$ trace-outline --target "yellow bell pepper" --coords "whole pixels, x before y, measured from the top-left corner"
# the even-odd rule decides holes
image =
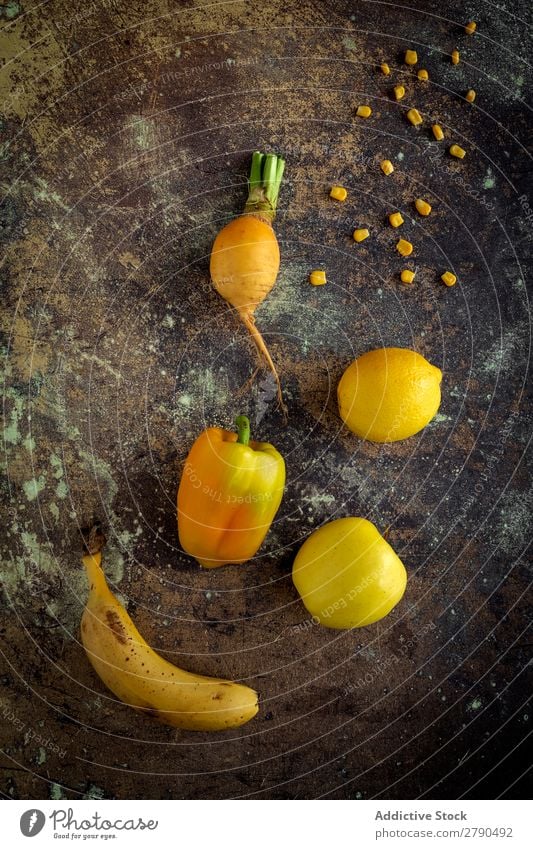
[[[285,463],[278,451],[270,444],[250,441],[250,423],[245,415],[236,418],[237,434],[215,427],[207,428],[195,441],[186,460],[178,491],[177,508],[179,537],[182,548],[204,567],[209,568],[246,562],[254,556],[263,542],[281,502],[285,483]]]

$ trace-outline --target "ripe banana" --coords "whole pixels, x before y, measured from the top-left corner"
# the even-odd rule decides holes
[[[231,682],[189,673],[175,666],[156,653],[141,636],[125,609],[108,587],[101,565],[101,548],[106,541],[97,524],[90,533],[86,552],[82,559],[88,575],[90,590],[88,600],[81,621],[81,639],[90,663],[104,683],[120,700],[140,711],[174,727],[191,730],[214,731],[238,727],[253,718],[258,710],[258,695],[252,688]]]

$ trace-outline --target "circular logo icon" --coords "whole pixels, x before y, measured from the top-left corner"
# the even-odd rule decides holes
[[[35,809],[31,809],[23,813],[20,819],[20,828],[23,835],[27,837],[33,837],[40,833],[44,826],[46,819],[45,815],[41,810]]]

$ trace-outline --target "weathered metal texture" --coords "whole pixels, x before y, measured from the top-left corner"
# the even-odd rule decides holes
[[[523,453],[528,435],[525,398],[530,329],[523,263],[532,240],[524,102],[530,81],[525,2],[474,9],[480,32],[465,37],[462,3],[395,3],[239,3],[101,2],[74,11],[66,1],[3,6],[2,231],[7,476],[3,485],[9,508],[3,535],[1,785],[6,797],[187,797],[332,798],[493,796],[518,793],[525,762],[521,746],[528,730],[526,562],[531,498]],[[246,680],[260,691],[262,708],[256,720],[240,730],[216,736],[178,732],[149,722],[115,701],[96,678],[79,645],[78,626],[87,591],[79,559],[80,529],[96,515],[110,528],[106,569],[144,635],[171,658],[196,671]],[[288,487],[282,510],[260,556],[250,566],[203,572],[178,549],[174,505],[181,462],[205,423],[230,426],[237,412],[249,413],[258,437],[274,442],[288,460]],[[310,625],[289,576],[298,542],[330,515],[366,515],[384,530],[409,569],[408,591],[401,605],[379,625],[346,634]],[[253,347],[235,315],[209,287],[207,258],[215,232],[243,207],[249,155],[255,148],[284,151],[288,166],[276,226],[282,249],[282,268],[276,288],[256,316],[280,370],[291,417],[284,428],[264,371],[249,392],[236,396],[256,366]],[[383,344],[415,347],[444,371],[442,407],[428,429],[408,441],[388,446],[365,444],[339,427],[334,388],[343,369],[356,354]],[[402,209],[415,249],[416,281],[411,287],[397,282],[402,267],[385,214]],[[426,121],[417,132],[388,92],[401,79]],[[431,82],[419,83],[401,61],[406,46],[415,46]],[[345,184],[350,196],[343,206],[327,198],[331,183]],[[308,272],[315,267],[327,268],[327,287],[309,287]],[[411,204],[420,195],[433,203],[433,215],[421,220]],[[350,239],[354,226],[367,226],[373,236],[358,246]],[[462,163],[445,154],[452,139],[468,150]],[[449,290],[438,279],[447,267],[458,273],[458,286]],[[430,119],[443,125],[447,143],[432,142]],[[359,103],[373,106],[371,120],[353,118]],[[375,71],[383,57],[394,67],[391,79]],[[396,164],[391,178],[378,169],[385,156]],[[472,86],[479,94],[473,107],[461,95]],[[462,63],[452,67],[448,52],[458,45]]]

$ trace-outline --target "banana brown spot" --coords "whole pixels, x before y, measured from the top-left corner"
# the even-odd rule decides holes
[[[120,618],[115,610],[110,609],[106,613],[107,624],[115,636],[118,642],[125,645],[127,641],[127,636]]]

